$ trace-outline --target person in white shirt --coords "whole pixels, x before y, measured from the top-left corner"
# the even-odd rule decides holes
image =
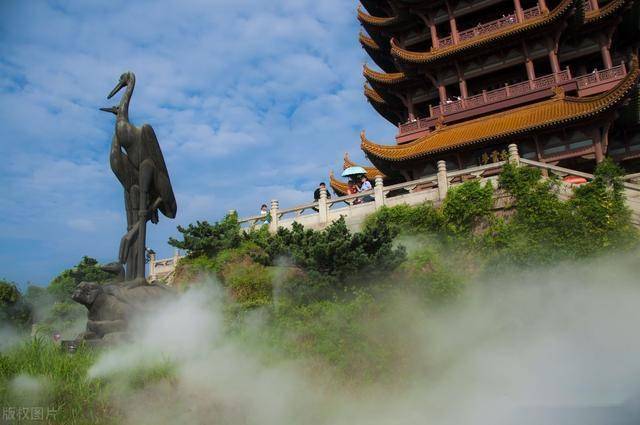
[[[359,187],[358,188],[358,192],[364,192],[372,190],[373,188],[370,182],[364,174],[361,178],[361,183]],[[370,202],[374,200],[373,196],[368,195],[368,196],[363,197],[363,202]]]
[[[362,176],[361,179],[361,184],[359,188],[359,192],[367,191],[368,190],[372,190],[372,186],[366,176]]]

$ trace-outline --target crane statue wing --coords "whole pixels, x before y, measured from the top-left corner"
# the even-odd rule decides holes
[[[154,178],[156,182],[150,195],[151,202],[158,197],[162,197],[162,202],[159,207],[160,211],[168,218],[175,218],[177,211],[177,206],[169,176],[162,152],[153,128],[149,124],[144,124],[141,128],[141,147],[143,159],[151,159],[155,166],[155,171]]]

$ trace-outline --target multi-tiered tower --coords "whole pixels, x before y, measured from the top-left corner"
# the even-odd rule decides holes
[[[638,62],[636,54],[639,44],[640,0],[362,0],[357,16],[366,32],[360,33],[360,42],[379,69],[364,65],[365,96],[378,113],[398,127],[395,144],[378,144],[361,134],[361,148],[377,169],[368,169],[370,174],[384,174],[387,179],[414,179],[435,173],[437,160],[445,160],[449,170],[461,169],[495,160],[508,144],[516,142],[523,157],[576,169],[589,170],[607,154],[630,169],[637,169],[640,156],[640,122],[638,110]],[[344,189],[340,182],[332,178],[332,185],[339,193]]]

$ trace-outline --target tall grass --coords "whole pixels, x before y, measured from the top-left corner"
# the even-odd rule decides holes
[[[112,409],[109,404],[109,391],[105,381],[98,379],[90,380],[86,378],[87,372],[98,355],[89,348],[81,347],[73,355],[62,352],[60,347],[40,337],[36,337],[25,341],[6,352],[0,354],[0,405],[7,407],[42,407],[46,410],[53,409],[57,412],[50,416],[50,423],[71,424],[106,424],[111,422]],[[24,386],[25,380],[33,384]]]

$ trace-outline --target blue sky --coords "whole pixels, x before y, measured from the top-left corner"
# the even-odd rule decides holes
[[[0,171],[0,276],[17,282],[45,284],[60,271],[77,263],[83,254],[105,262],[114,261],[124,226],[122,191],[107,162],[114,117],[97,109],[117,103],[105,98],[125,69],[136,72],[137,83],[130,111],[134,124],[150,123],[155,129],[164,153],[178,203],[178,217],[174,220],[163,219],[149,230],[148,245],[164,257],[173,254],[166,240],[177,233],[175,225],[201,220],[215,221],[231,208],[243,215],[256,214],[261,204],[277,198],[284,207],[307,202],[319,180],[327,180],[329,169],[339,170],[345,150],[356,160],[364,160],[359,147],[359,132],[364,128],[377,141],[391,143],[395,128],[379,117],[363,97],[361,68],[366,57],[357,40],[356,1],[312,0],[72,1],[35,1],[5,0],[0,3],[0,155],[4,161]]]

